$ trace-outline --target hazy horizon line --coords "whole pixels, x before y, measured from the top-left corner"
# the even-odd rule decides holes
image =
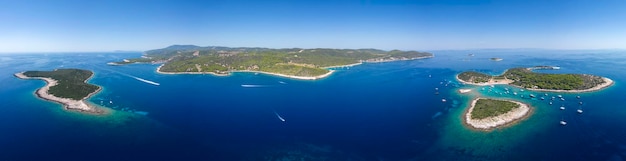
[[[343,48],[321,47],[310,48],[294,47],[284,47],[280,48],[264,47],[253,46],[245,47],[240,46],[236,47],[217,45],[199,46],[201,45],[194,45],[192,46],[207,47],[217,47],[240,48],[257,48],[280,49],[292,49],[296,48],[303,49],[374,49],[388,51],[394,50],[411,51],[469,51],[492,50],[542,50],[565,51],[582,51],[599,50],[603,51],[610,50],[626,50],[626,48],[582,48],[578,49],[556,48],[535,48],[531,47],[509,48],[477,48],[455,49],[400,49],[391,49],[369,48]],[[31,53],[35,54],[44,53],[111,53],[111,52],[115,53],[144,52],[151,50],[161,49],[169,47],[168,45],[167,47],[150,49],[144,50],[101,50],[79,51],[0,51],[0,54],[26,54]],[[182,45],[180,44],[173,44],[176,45]]]

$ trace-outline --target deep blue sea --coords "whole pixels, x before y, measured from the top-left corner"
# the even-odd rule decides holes
[[[473,50],[469,51],[433,51],[435,58],[419,60],[382,63],[369,63],[348,68],[336,68],[337,72],[322,80],[297,80],[261,74],[237,73],[223,77],[208,75],[166,75],[155,73],[158,64],[136,64],[121,66],[108,66],[107,62],[142,56],[141,53],[68,53],[0,54],[0,161],[45,160],[246,160],[370,160],[374,161],[417,160],[604,160],[620,161],[626,158],[626,87],[626,51],[557,51],[535,50]],[[566,100],[549,105],[547,101],[498,93],[507,88],[523,95],[532,94],[543,95],[543,92],[522,91],[508,86],[499,85],[492,89],[459,84],[453,77],[460,72],[470,70],[498,74],[511,67],[527,67],[536,65],[558,65],[563,69],[540,72],[561,73],[586,73],[612,78],[616,83],[612,87],[596,92],[577,94],[546,93],[550,96],[561,94]],[[95,71],[95,76],[88,82],[104,87],[101,92],[89,99],[90,102],[108,110],[109,114],[99,116],[63,110],[62,105],[37,98],[33,92],[46,84],[40,80],[21,80],[14,77],[14,73],[29,70],[52,70],[58,68],[80,68]],[[488,132],[472,130],[463,125],[461,117],[471,99],[478,96],[512,99],[529,104],[534,108],[534,114],[527,119],[513,125]],[[462,95],[456,91],[462,88],[472,88],[472,92]],[[135,77],[157,82],[158,86],[139,81]],[[502,57],[502,62],[489,61],[490,57]],[[559,126],[559,120],[567,120],[567,126]],[[584,109],[584,114],[575,113],[576,109]]]

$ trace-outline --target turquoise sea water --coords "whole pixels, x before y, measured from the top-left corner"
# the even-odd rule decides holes
[[[600,51],[483,50],[479,51],[432,51],[437,57],[430,59],[381,63],[369,63],[348,68],[337,68],[334,74],[322,80],[304,81],[251,73],[237,73],[224,77],[208,75],[164,75],[155,73],[156,64],[136,64],[124,66],[107,66],[107,62],[140,56],[142,53],[74,53],[0,54],[0,156],[0,160],[587,160],[622,160],[626,155],[626,106],[622,82],[626,81],[626,56],[624,51]],[[499,74],[508,68],[535,65],[560,65],[562,70],[540,71],[554,73],[586,73],[604,76],[615,80],[615,85],[602,91],[579,94],[548,93],[549,97],[561,94],[567,101],[556,100],[549,106],[548,101],[498,93],[506,88],[525,95],[532,94],[541,95],[545,92],[520,91],[509,86],[499,85],[492,89],[458,84],[454,79],[455,74],[467,70]],[[16,79],[12,74],[27,70],[51,70],[57,68],[82,68],[92,70],[97,74],[89,82],[103,87],[102,91],[88,101],[110,111],[108,115],[98,116],[62,110],[61,105],[38,99],[33,92],[44,85],[44,81]],[[468,129],[461,122],[462,114],[469,100],[479,96],[518,100],[533,106],[534,114],[529,118],[509,127],[487,132]],[[473,88],[469,94],[457,94],[459,88]],[[158,82],[159,86],[139,81],[133,77]],[[489,61],[492,56],[505,59],[499,62]],[[567,120],[568,126],[558,125],[560,120]],[[577,114],[575,109],[584,109],[584,114]]]

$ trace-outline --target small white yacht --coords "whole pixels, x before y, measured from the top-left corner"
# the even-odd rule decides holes
[[[583,112],[583,110],[582,109],[578,109],[576,112],[580,114],[584,113]]]
[[[561,125],[565,126],[567,123],[566,121],[562,120],[560,122]]]
[[[566,107],[562,106],[561,105],[560,110],[564,110],[565,108]]]

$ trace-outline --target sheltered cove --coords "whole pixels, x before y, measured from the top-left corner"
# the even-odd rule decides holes
[[[327,77],[334,73],[334,68],[347,67],[359,65],[365,63],[374,63],[421,59],[435,57],[432,53],[424,52],[395,50],[387,51],[375,49],[341,49],[319,48],[312,49],[290,48],[277,49],[265,48],[235,47],[208,46],[204,47],[192,45],[173,45],[165,48],[146,51],[141,58],[127,59],[117,62],[111,62],[106,64],[113,65],[120,65],[136,63],[146,63],[161,64],[156,70],[157,73],[164,74],[211,74],[217,76],[227,76],[235,72],[246,72],[259,73],[295,79],[308,80],[315,80]]]
[[[597,91],[609,87],[614,84],[614,81],[608,78],[584,74],[535,74],[527,72],[532,72],[532,68],[514,68],[510,74],[508,69],[504,74],[497,76],[492,76],[475,72],[464,72],[456,75],[455,77],[460,83],[481,86],[486,86],[499,84],[510,85],[516,87],[536,91],[557,92],[576,93]],[[528,105],[517,101],[503,100],[515,103],[519,106],[517,108],[513,108],[508,112],[485,118],[473,118],[472,115],[478,100],[486,98],[476,98],[471,101],[470,106],[465,112],[463,116],[464,123],[472,128],[482,130],[487,130],[511,124],[527,117],[531,115],[533,109]],[[543,89],[538,87],[542,86],[553,89]],[[565,80],[563,81],[552,81],[551,77],[557,80]],[[550,82],[554,84],[544,84]],[[523,77],[529,75],[532,77]],[[572,86],[572,84],[577,85],[579,86]],[[560,89],[558,87],[566,87]],[[515,82],[518,81],[525,81],[523,82]],[[545,81],[547,77],[549,80]],[[564,83],[559,85],[558,83]]]
[[[536,86],[533,88],[528,88],[520,86],[514,84],[516,80],[509,79],[504,75],[510,70],[506,70],[503,75],[497,76],[489,76],[489,78],[476,78],[472,77],[468,80],[464,80],[460,78],[460,74],[469,73],[471,72],[464,72],[456,75],[455,78],[460,82],[464,84],[468,84],[480,86],[484,86],[502,84],[514,86],[520,88],[524,88],[530,90],[537,91],[554,92],[573,93],[590,92],[600,90],[609,87],[614,84],[614,81],[608,78],[590,75],[582,74],[579,76],[590,77],[597,77],[598,80],[602,80],[602,83],[593,84],[595,86],[582,89],[548,89],[536,88]],[[531,71],[531,68],[525,68],[525,70]],[[558,74],[545,74],[548,75],[560,75]],[[499,76],[501,78],[495,78]],[[478,73],[484,75],[486,74]]]

